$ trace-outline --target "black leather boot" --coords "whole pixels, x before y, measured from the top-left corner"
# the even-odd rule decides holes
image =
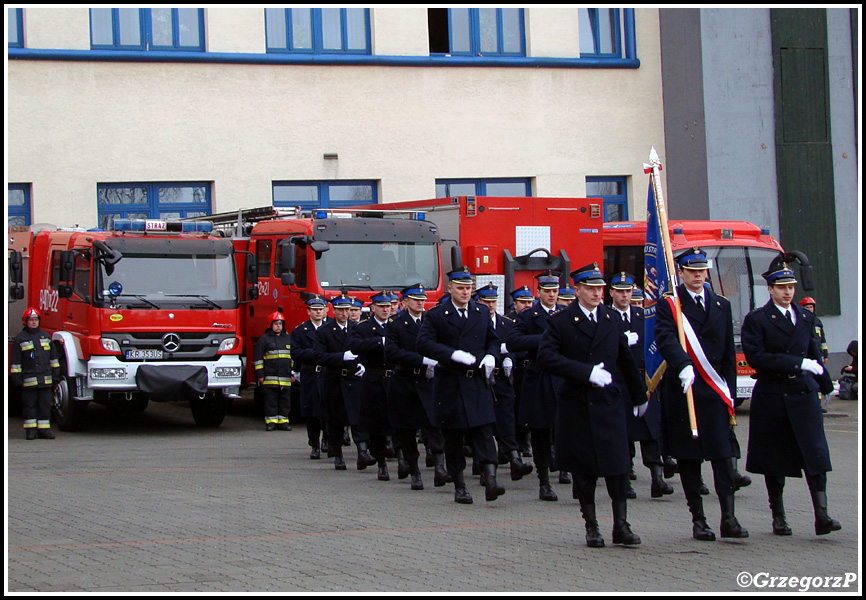
[[[722,515],[720,527],[721,538],[745,538],[749,537],[748,531],[740,525],[734,514],[734,495],[719,496],[719,501]]]
[[[37,436],[36,428],[30,427],[32,428],[29,428],[25,429],[25,434],[26,440],[34,440],[38,437]]]
[[[402,480],[408,477],[410,473],[410,467],[408,461],[404,457],[402,448],[396,450],[396,456],[398,460],[398,479]]]
[[[704,512],[702,499],[698,493],[691,497],[687,495],[687,504],[692,515],[693,527],[693,538],[700,541],[715,541],[716,537],[714,533],[708,526]]]
[[[452,474],[451,476],[455,487],[455,502],[462,504],[473,504],[473,499],[466,487],[462,471]]]
[[[356,444],[358,453],[357,462],[357,470],[364,470],[369,466],[377,465],[377,460],[368,452],[368,442],[358,442]]]
[[[423,490],[424,488],[418,464],[416,460],[409,464],[409,470],[411,478],[411,486],[410,486],[412,490]]]
[[[447,471],[445,467],[445,457],[443,453],[434,454],[435,460],[434,483],[434,487],[441,487],[453,481],[452,476]]]
[[[663,476],[663,465],[653,465],[649,468],[651,476],[651,498],[658,498],[667,495],[673,494],[674,490],[672,486],[665,482]]]
[[[603,538],[600,532],[596,516],[596,508],[595,504],[581,502],[580,506],[583,517],[585,521],[586,536],[585,537],[587,547],[596,548],[604,547],[605,543]]]
[[[765,476],[765,480],[768,493],[769,504],[772,515],[772,530],[775,535],[786,536],[792,535],[792,531],[787,522],[786,517],[783,500],[784,477],[779,477]]]
[[[733,469],[734,479],[734,485],[735,491],[740,489],[740,488],[749,486],[752,482],[750,476],[739,473],[737,467],[737,458],[732,456],[731,460]]]
[[[340,447],[334,451],[335,456],[334,457],[334,462],[335,470],[346,470],[347,467],[342,454],[342,448]]]
[[[629,523],[627,521],[627,502],[624,501],[620,502],[613,502],[612,505],[614,520],[612,539],[614,544],[634,545],[638,545],[642,542],[639,537],[631,531]]]
[[[548,469],[539,467],[537,470],[537,474],[539,481],[539,499],[545,501],[558,501],[558,497],[550,485]]]
[[[840,522],[830,517],[827,512],[827,498],[826,491],[811,491],[815,517],[815,531],[816,535],[826,535],[833,531],[837,531],[841,529]]]
[[[570,475],[567,471],[560,469],[559,472],[559,484],[572,484],[572,479]]]
[[[510,454],[511,479],[514,481],[520,480],[524,476],[530,474],[533,470],[533,465],[528,463],[523,463],[519,450],[513,450]]]
[[[319,444],[311,447],[310,459],[315,460],[317,460],[321,458],[321,452]]]
[[[378,470],[377,477],[379,481],[389,481],[390,477],[389,472],[387,466],[386,458],[384,456],[378,460]]]
[[[485,486],[485,497],[486,501],[493,501],[505,493],[505,488],[497,482],[496,475],[497,465],[493,464],[486,464],[482,466],[482,470],[486,477]]]
[[[680,471],[676,462],[673,458],[669,456],[665,456],[663,459],[663,474],[665,479],[671,478]]]

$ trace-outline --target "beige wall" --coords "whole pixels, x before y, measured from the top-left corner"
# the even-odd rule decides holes
[[[646,182],[641,166],[654,144],[664,161],[657,10],[636,10],[639,69],[332,66],[12,60],[8,62],[8,181],[32,184],[33,222],[91,226],[96,223],[96,184],[114,182],[212,181],[214,212],[271,204],[272,180],[364,179],[380,181],[380,202],[433,197],[435,178],[531,177],[537,196],[584,196],[586,175],[630,176],[631,216],[643,219]],[[376,54],[418,55],[426,44],[426,10],[414,8],[371,10]],[[211,9],[207,10],[208,49],[223,52],[255,52],[264,46],[262,9]],[[527,31],[534,37],[565,37],[559,28],[565,16],[561,8],[527,9]],[[576,35],[558,48],[565,56],[577,42]],[[323,153],[338,153],[339,160],[323,160]],[[544,54],[550,55],[556,45],[551,39]]]

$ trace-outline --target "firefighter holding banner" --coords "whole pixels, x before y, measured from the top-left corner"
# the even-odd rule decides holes
[[[749,532],[737,522],[734,505],[735,471],[731,460],[735,454],[731,434],[731,417],[734,413],[731,391],[736,390],[736,359],[734,343],[732,313],[729,301],[704,285],[707,280],[709,266],[705,252],[698,247],[678,255],[676,262],[681,283],[675,296],[667,295],[657,304],[655,338],[660,352],[668,366],[661,384],[669,452],[678,460],[681,478],[693,522],[693,538],[703,541],[715,541],[715,534],[707,524],[699,489],[701,481],[701,462],[708,459],[712,464],[715,487],[721,510],[721,537],[746,538]],[[686,391],[692,388],[698,436],[693,435],[687,410]],[[688,353],[680,343],[678,329],[683,325],[690,345]],[[678,322],[675,305],[678,300],[681,304],[682,323]]]

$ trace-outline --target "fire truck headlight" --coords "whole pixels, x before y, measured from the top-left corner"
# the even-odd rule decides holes
[[[117,341],[112,339],[106,338],[101,338],[101,342],[102,346],[106,351],[120,353],[120,347]]]
[[[236,343],[237,339],[235,338],[229,338],[222,341],[218,349],[218,352],[226,352],[231,350],[235,348]]]
[[[114,379],[123,380],[127,378],[127,372],[126,368],[120,367],[114,368],[91,368],[89,374],[91,379],[98,380],[107,380]]]
[[[217,367],[215,370],[215,376],[219,378],[239,378],[241,375],[241,371],[240,367]]]

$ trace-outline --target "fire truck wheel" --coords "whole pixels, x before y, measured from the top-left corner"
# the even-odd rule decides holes
[[[54,385],[53,390],[52,406],[53,420],[62,431],[75,431],[81,428],[83,418],[88,402],[80,401],[74,401],[70,393],[70,387],[66,377],[61,377],[59,381]]]
[[[190,400],[191,407],[194,420],[197,426],[202,427],[217,427],[221,425],[224,419],[227,410],[228,400],[226,396],[221,392],[217,391],[208,391],[202,399],[198,395],[193,396]]]

